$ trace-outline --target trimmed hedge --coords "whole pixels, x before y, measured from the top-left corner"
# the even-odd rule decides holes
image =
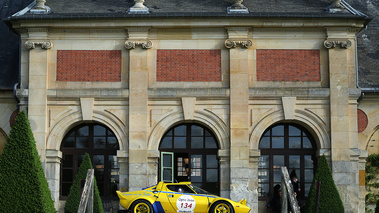
[[[324,155],[320,158],[318,167],[315,175],[309,192],[307,202],[306,200],[305,212],[314,212],[316,198],[315,181],[320,181],[321,183],[320,191],[319,208],[319,213],[333,212],[336,213],[344,213],[344,207],[338,191],[336,187],[333,179],[331,170],[328,164],[326,157]]]
[[[80,202],[81,196],[80,180],[84,179],[85,180],[87,175],[88,169],[93,169],[89,154],[87,153],[86,153],[80,166],[77,175],[76,173],[75,179],[70,189],[70,191],[67,199],[66,202],[64,210],[66,212],[72,213],[76,213],[78,210]],[[98,190],[96,179],[94,177],[94,192],[93,211],[96,213],[103,213],[103,207],[102,202],[99,191]]]
[[[38,212],[49,213],[56,212],[48,185],[36,147],[36,143],[32,132],[30,126],[26,113],[23,111],[18,114],[16,118],[15,123],[11,130],[3,151],[0,155],[0,212],[5,212],[9,213],[14,212]]]

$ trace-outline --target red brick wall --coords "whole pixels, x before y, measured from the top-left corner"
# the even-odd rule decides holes
[[[174,81],[178,82],[215,81],[221,81],[221,50],[157,50],[157,69],[156,80],[162,82],[167,82]]]
[[[256,49],[257,73],[257,80],[260,81],[321,81],[320,70],[320,55],[319,50],[290,50],[268,49]]]
[[[121,81],[121,50],[57,50],[57,81],[93,81],[112,82],[116,82]]]
[[[368,118],[366,114],[362,110],[358,109],[357,112],[358,128],[358,133],[359,133],[363,132],[366,128],[368,124]]]

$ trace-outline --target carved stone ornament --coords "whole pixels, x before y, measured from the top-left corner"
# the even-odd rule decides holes
[[[138,42],[126,41],[124,45],[126,49],[135,49],[136,47],[136,45],[142,45],[140,46],[144,49],[148,49],[152,48],[153,44],[151,41]]]
[[[48,41],[42,42],[36,42],[26,41],[25,43],[25,47],[28,49],[33,49],[37,46],[35,45],[40,45],[42,49],[46,49],[45,50],[49,49],[53,46],[52,42]]]
[[[324,43],[325,48],[330,49],[330,48],[334,48],[338,47],[346,49],[351,47],[352,44],[351,41],[347,40],[341,40],[343,41],[335,40],[325,40]]]
[[[252,42],[251,40],[237,41],[229,40],[229,39],[225,41],[225,44],[226,48],[234,48],[238,46],[241,46],[243,48],[250,48],[248,47],[252,46]]]

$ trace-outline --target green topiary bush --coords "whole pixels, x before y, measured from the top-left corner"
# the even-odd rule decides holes
[[[32,132],[30,126],[26,113],[23,111],[18,114],[16,118],[15,123],[11,130],[3,151],[0,155],[0,212],[5,212],[9,213],[16,212],[36,212],[51,213],[56,212],[48,185],[36,147],[36,143]]]
[[[64,208],[65,212],[73,213],[77,212],[79,207],[81,196],[80,180],[82,179],[86,179],[88,169],[93,169],[89,154],[87,153],[86,153],[80,166],[78,172],[75,177],[75,179],[70,189],[70,191]],[[96,179],[94,179],[94,192],[93,211],[96,213],[104,213],[103,209],[102,202],[99,191],[98,190]]]
[[[320,181],[321,183],[320,191],[319,208],[319,213],[331,212],[340,213],[344,213],[344,207],[338,191],[333,180],[332,173],[325,156],[322,156],[319,161],[319,164],[315,175],[309,192],[307,202],[306,200],[305,212],[314,212],[316,199],[315,181]]]

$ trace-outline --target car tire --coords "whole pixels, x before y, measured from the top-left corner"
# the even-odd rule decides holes
[[[154,213],[152,205],[147,201],[145,200],[137,200],[131,205],[130,210],[131,213]]]
[[[234,210],[231,204],[225,201],[219,201],[215,203],[214,203],[211,208],[209,213],[234,213]]]

